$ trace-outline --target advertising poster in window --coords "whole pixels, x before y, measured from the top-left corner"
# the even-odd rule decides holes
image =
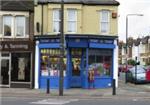
[[[59,56],[60,54],[60,50],[58,49],[41,49],[41,76],[59,76],[60,65],[60,61],[58,60],[60,60]],[[66,58],[62,59],[64,60],[64,67],[63,65],[64,71],[64,76],[66,75],[66,71],[65,73],[66,67]]]
[[[18,80],[24,80],[25,78],[25,58],[19,58],[18,63],[19,70],[18,71]]]
[[[49,75],[48,70],[48,66],[47,62],[48,58],[47,56],[42,56],[41,71],[41,75],[44,76],[48,76]]]

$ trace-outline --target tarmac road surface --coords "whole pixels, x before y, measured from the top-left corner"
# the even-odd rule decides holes
[[[36,98],[38,99],[34,98],[33,99],[29,98],[25,98],[21,97],[22,98],[14,97],[3,97],[1,101],[1,105],[150,105],[150,99],[136,98],[132,98],[116,99],[118,98],[114,99],[113,98],[107,99],[68,99],[66,98],[67,99],[59,98],[47,98],[49,99],[41,98]]]

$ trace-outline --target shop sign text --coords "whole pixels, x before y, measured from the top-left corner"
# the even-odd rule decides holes
[[[28,44],[23,44],[19,43],[21,44],[11,43],[1,43],[0,46],[0,50],[28,50],[29,48]]]

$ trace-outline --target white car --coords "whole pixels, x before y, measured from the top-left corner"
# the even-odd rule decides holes
[[[134,66],[133,68],[129,69],[129,71],[127,73],[127,81],[129,82],[142,83],[146,82],[146,70],[144,66],[138,65],[136,66],[138,67]]]

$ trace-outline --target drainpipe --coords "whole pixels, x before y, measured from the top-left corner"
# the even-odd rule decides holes
[[[43,35],[43,11],[44,13],[43,9],[43,5],[45,4],[41,4],[42,8],[41,13],[42,18],[41,16],[41,35]]]

